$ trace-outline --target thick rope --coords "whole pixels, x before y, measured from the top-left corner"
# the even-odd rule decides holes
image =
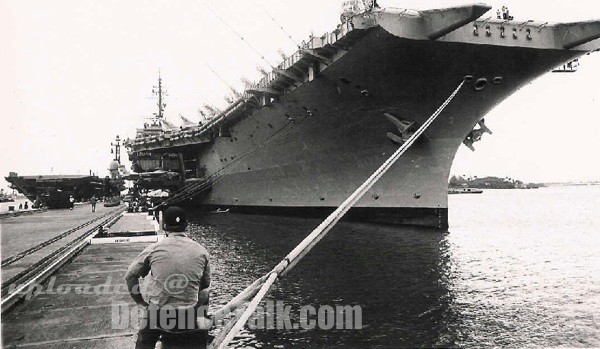
[[[260,302],[267,294],[278,277],[284,275],[296,265],[329,231],[345,214],[391,167],[414,143],[435,120],[445,108],[454,98],[465,83],[464,79],[453,92],[445,101],[409,139],[404,143],[349,197],[296,247],[269,273],[261,278],[261,279],[268,275],[268,279],[262,285],[259,290],[256,281],[236,298],[238,300],[243,293],[251,297],[253,292],[249,292],[250,288],[257,291],[253,297],[254,297],[241,316],[236,317],[236,324],[223,336],[221,332],[211,344],[210,348],[226,348],[228,344],[237,334],[243,327],[253,313]]]

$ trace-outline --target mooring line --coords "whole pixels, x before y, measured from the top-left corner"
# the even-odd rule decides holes
[[[398,148],[381,166],[330,215],[297,246],[270,272],[253,283],[214,315],[212,320],[221,319],[216,315],[223,316],[229,307],[234,308],[242,306],[243,302],[253,297],[241,315],[236,316],[234,325],[230,328],[226,325],[227,331],[221,331],[211,344],[209,348],[225,348],[228,344],[244,326],[260,302],[270,290],[277,278],[286,274],[324,237],[347,212],[391,167],[414,143],[436,119],[457,94],[466,82],[466,77],[461,82],[449,97],[442,104],[409,139]],[[231,305],[235,299],[237,303]],[[267,277],[266,281],[262,282]]]

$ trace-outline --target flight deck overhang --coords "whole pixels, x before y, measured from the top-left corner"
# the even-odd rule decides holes
[[[424,11],[391,8],[373,12],[352,18],[354,28],[364,29],[375,26],[380,26],[390,33],[398,37],[415,40],[435,40],[471,44],[477,44],[538,49],[571,50],[588,52],[600,49],[600,21],[596,20],[567,23],[553,23],[537,21],[532,19],[498,19],[495,14],[488,14],[491,6],[480,4]]]
[[[243,95],[214,117],[206,124],[184,128],[180,130],[166,130],[159,134],[137,137],[123,142],[130,154],[147,151],[166,152],[176,152],[188,147],[212,142],[215,137],[227,137],[227,127],[250,115],[256,110],[269,105],[284,95],[304,84],[311,82],[324,69],[345,54],[353,43],[364,35],[365,30],[354,30],[352,23],[348,22],[339,26],[334,32],[326,33],[320,37],[312,37],[299,48],[297,52],[287,57],[283,62],[268,73],[258,82],[247,88]]]
[[[492,7],[482,4],[471,5],[424,11],[391,8],[377,9],[356,15],[340,25],[333,31],[318,37],[312,36],[293,54],[288,57],[258,82],[248,87],[243,95],[203,125],[186,127],[180,130],[167,130],[159,134],[140,137],[124,142],[130,153],[145,151],[168,151],[212,142],[215,137],[228,137],[227,128],[261,108],[268,106],[299,87],[312,81],[348,52],[356,42],[374,28],[380,28],[398,37],[414,40],[454,42],[463,44],[487,45],[536,49],[568,50],[588,52],[600,49],[600,21],[553,24],[531,20],[498,19],[494,16],[486,15]]]

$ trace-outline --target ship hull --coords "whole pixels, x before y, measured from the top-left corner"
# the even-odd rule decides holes
[[[69,208],[73,206],[69,199],[72,197],[77,201],[87,201],[95,195],[98,197],[114,192],[119,192],[120,187],[96,176],[74,175],[45,175],[19,176],[13,173],[4,179],[11,184],[11,187],[24,195],[32,202],[50,209],[54,209]]]
[[[183,160],[196,164],[196,173],[202,173],[204,185],[186,188],[172,200],[214,208],[229,208],[233,211],[275,214],[321,216],[333,211],[394,153],[407,136],[406,127],[418,128],[435,112],[462,82],[466,82],[435,121],[349,211],[349,218],[383,223],[416,225],[446,229],[448,225],[448,176],[457,150],[489,111],[524,85],[556,67],[597,48],[600,22],[550,26],[545,23],[522,23],[489,19],[472,22],[490,7],[475,6],[419,12],[404,11],[385,11],[353,17],[349,32],[333,33],[315,38],[248,90],[245,95],[203,128],[132,141],[133,152],[148,150],[180,153]]]
[[[443,229],[448,228],[447,224],[448,220],[448,208],[392,207],[352,207],[344,217],[345,220],[361,222],[366,222],[389,225],[399,225],[418,226],[439,229]],[[248,206],[236,205],[232,206],[222,205],[216,205],[196,204],[190,206],[198,208],[206,212],[214,212],[228,210],[227,212],[244,214],[265,215],[310,218],[322,218],[326,217],[334,211],[337,207],[275,206]]]
[[[429,129],[357,204],[350,213],[351,218],[378,222],[420,225],[444,229],[448,227],[447,181],[454,156],[465,137],[488,111],[523,85],[552,68],[577,56],[577,52],[483,45],[402,39],[391,34],[379,27],[371,30],[347,53],[309,83],[299,87],[272,105],[258,110],[251,116],[230,127],[228,137],[220,137],[200,150],[199,159],[209,173],[223,172],[209,192],[195,202],[201,205],[233,208],[243,212],[299,214],[316,213],[326,214],[339,205],[400,146],[387,137],[387,132],[398,133],[396,126],[385,117],[384,113],[392,114],[399,119],[421,125],[448,97],[467,74],[475,79],[486,78],[489,82],[483,90],[476,90],[473,83],[468,83]],[[502,78],[497,84],[493,83],[494,78]]]

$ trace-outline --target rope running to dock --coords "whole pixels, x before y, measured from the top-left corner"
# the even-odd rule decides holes
[[[277,278],[286,274],[322,239],[360,198],[370,189],[413,144],[435,120],[454,98],[465,83],[464,79],[445,101],[409,139],[404,143],[353,193],[297,246],[270,272],[257,280],[231,301],[213,315],[213,319],[218,319],[235,309],[242,306],[247,300],[253,297],[243,313],[239,314],[220,332],[211,344],[210,348],[225,348],[246,323],[260,302],[270,290]]]

